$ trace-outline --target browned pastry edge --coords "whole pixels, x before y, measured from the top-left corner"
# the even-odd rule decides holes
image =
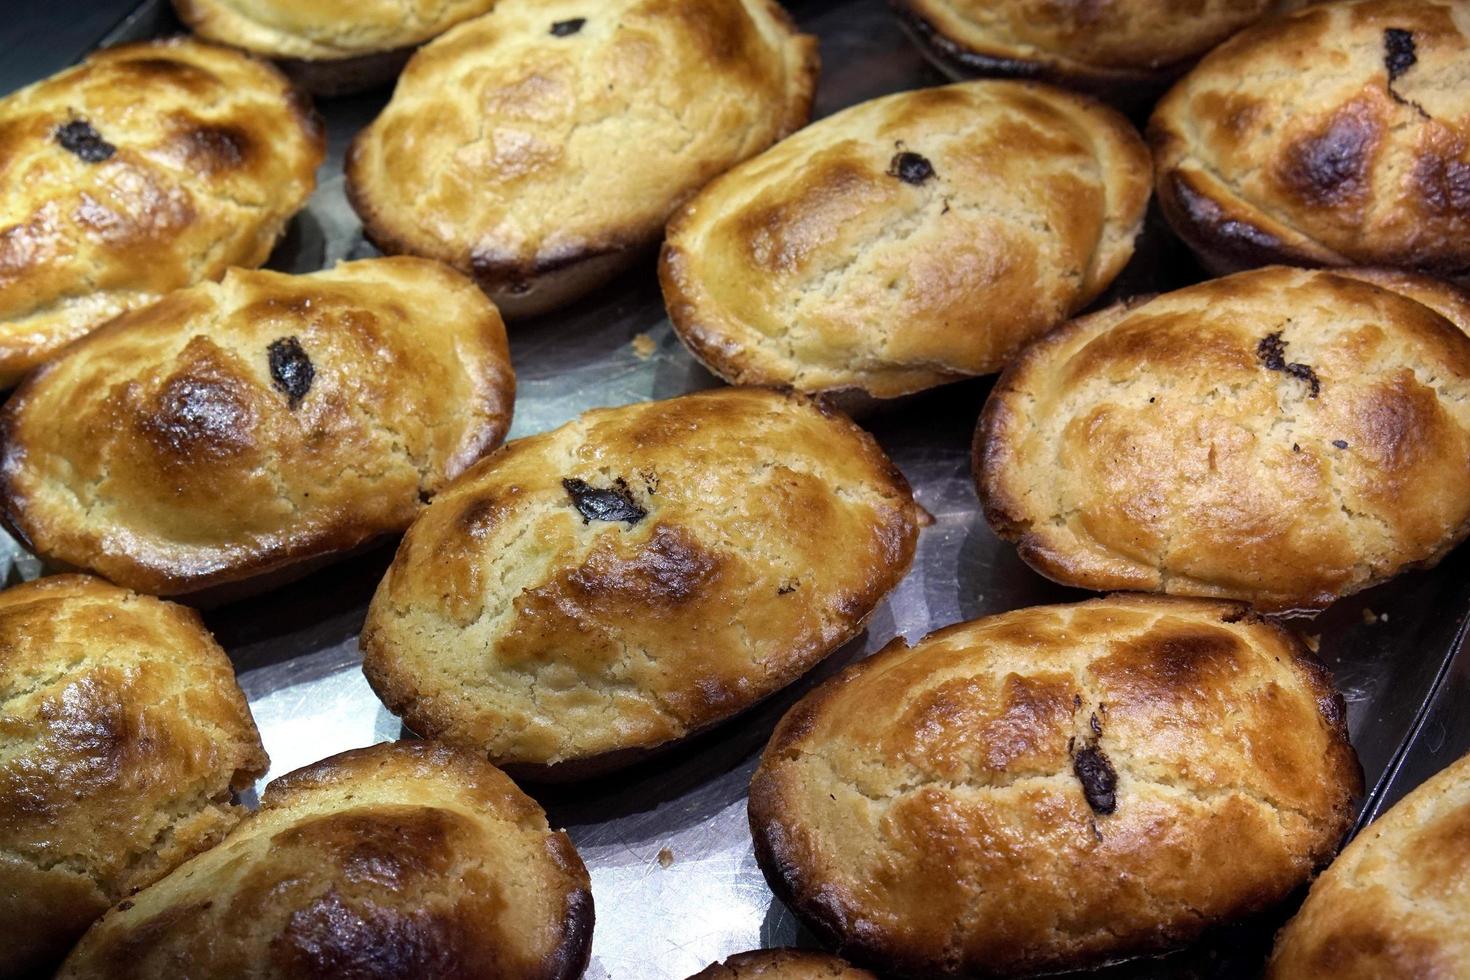
[[[471,276],[507,319],[532,317],[554,310],[607,283],[634,263],[662,237],[662,226],[656,229],[624,229],[621,233],[581,243],[577,248],[527,261],[470,256],[468,260],[434,256]],[[365,237],[385,255],[415,255],[422,254],[392,231],[367,196],[359,191],[359,154],[370,127],[365,127],[350,142],[343,165],[348,202],[361,220]],[[776,131],[776,143],[800,129],[810,120],[820,69],[818,44],[806,44],[805,58],[792,80],[797,87],[788,96],[787,114]],[[794,35],[801,35],[793,18],[777,0],[761,0],[773,18]],[[671,215],[676,212],[701,189],[696,187],[672,202]]]
[[[1153,71],[1075,67],[1052,60],[1030,60],[999,57],[975,51],[945,36],[911,6],[910,0],[889,0],[902,26],[925,57],[947,76],[959,80],[981,77],[1000,77],[1045,82],[1090,94],[1126,110],[1142,112],[1176,79],[1186,72],[1193,62],[1187,61],[1163,67]]]
[[[1024,562],[1049,580],[1075,587],[1078,579],[1067,556],[1050,550],[1031,533],[1029,521],[1018,517],[1018,503],[1004,491],[997,480],[987,479],[987,473],[999,473],[989,464],[998,447],[1000,432],[1015,420],[1008,397],[1019,390],[1015,379],[1030,367],[1031,363],[1045,356],[1049,348],[1074,333],[1084,321],[1107,314],[1117,318],[1160,295],[1143,294],[1067,322],[1031,342],[1002,372],[987,397],[974,434],[970,453],[971,472],[987,524],[1003,540],[1013,543]],[[1421,560],[1398,565],[1389,572],[1353,588],[1350,593],[1322,592],[1277,605],[1257,599],[1257,607],[1272,615],[1310,614],[1324,609],[1345,595],[1358,593],[1409,572],[1433,568],[1470,535],[1470,520],[1449,536],[1437,552]],[[1443,309],[1435,309],[1422,298],[1395,285],[1416,274],[1401,269],[1369,267],[1324,270],[1324,274],[1335,274],[1368,282],[1418,302],[1463,330],[1470,331],[1470,323],[1457,322]],[[1456,285],[1426,279],[1424,284],[1443,288],[1446,304],[1470,310],[1470,295]],[[1108,586],[1109,591],[1128,586]]]
[[[805,888],[778,819],[782,804],[779,790],[754,777],[749,790],[748,817],[757,862],[772,892],[829,948],[843,958],[881,973],[918,980],[933,980],[933,961],[921,952],[886,943],[877,932],[865,933],[862,923],[849,922],[837,904],[820,891]],[[1314,695],[1318,710],[1347,751],[1323,762],[1339,770],[1343,782],[1351,788],[1347,812],[1340,814],[1344,828],[1352,828],[1351,800],[1361,797],[1364,787],[1363,765],[1351,748],[1345,699],[1334,688],[1331,672],[1296,633],[1242,602],[1147,594],[1152,603],[1190,605],[1215,603],[1230,622],[1246,621],[1269,629],[1285,640]],[[963,621],[931,632],[911,646],[901,635],[872,655],[831,678],[803,697],[779,722],[761,758],[780,753],[808,734],[826,702],[838,694],[845,684],[886,660],[954,630],[966,629],[972,623]],[[1055,962],[1037,970],[1045,974],[1100,967],[1172,951],[1199,937],[1209,924],[1200,922],[1194,935],[1182,938],[1162,931],[1104,961]],[[1242,918],[1261,912],[1275,903],[1258,899],[1241,913]],[[1325,865],[1341,844],[1339,840],[1321,863]],[[1128,593],[1109,593],[1105,598]]]

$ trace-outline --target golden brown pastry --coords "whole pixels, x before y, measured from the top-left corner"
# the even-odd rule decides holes
[[[0,99],[0,387],[8,387],[63,345],[120,313],[153,302],[171,290],[221,276],[230,266],[257,266],[264,262],[288,220],[311,195],[325,139],[319,119],[276,69],[236,52],[182,38],[123,46],[96,52],[80,65]]]
[[[463,21],[483,14],[495,5],[495,0],[351,0],[172,0],[180,19],[200,36],[273,59],[306,90],[321,95],[338,95],[365,90],[392,80],[417,46]]]
[[[0,412],[0,510],[29,548],[54,563],[93,570],[120,584],[156,594],[184,594],[295,570],[407,527],[428,497],[501,441],[510,421],[514,384],[502,321],[474,284],[445,266],[417,258],[363,260],[305,276],[233,269],[223,281],[176,292],[152,307],[127,314],[77,344],[26,383]]]
[[[814,951],[798,949],[763,949],[734,955],[719,963],[713,964],[688,980],[876,980],[876,976],[868,971],[851,966],[837,957]]]
[[[749,808],[757,858],[771,886],[816,933],[843,955],[885,974],[919,978],[1016,975],[1081,968],[1187,943],[1209,926],[1247,916],[1285,897],[1330,857],[1352,820],[1362,774],[1347,737],[1344,706],[1321,666],[1293,634],[1233,603],[1116,595],[1082,604],[1023,609],[943,629],[910,648],[900,640],[828,681],[797,704],[779,724],[751,784]]]
[[[464,977],[503,980],[570,980],[583,974],[589,956],[594,910],[587,871],[566,834],[549,830],[543,810],[498,770],[478,758],[432,743],[386,743],[337,755],[280,778],[267,788],[259,811],[244,820],[223,842],[107,913],[68,958],[57,980],[148,980],[178,976],[198,980],[357,980],[447,980]]]
[[[879,399],[896,397],[952,380],[995,371],[1027,340],[1073,315],[1106,288],[1131,257],[1150,193],[1151,170],[1146,148],[1127,120],[1110,109],[1058,89],[1010,82],[976,82],[892,95],[859,105],[816,123],[712,182],[672,220],[659,271],[673,326],[693,354],[720,376],[734,383],[787,385],[807,392],[859,392]]]
[[[57,576],[0,591],[0,977],[50,977],[69,949],[102,912],[221,839],[246,813],[233,800],[267,770],[268,760],[228,659],[192,611],[82,576]]]
[[[920,46],[940,68],[956,76],[997,75],[1044,80],[1100,94],[1118,101],[1136,103],[1154,94],[1202,54],[1255,20],[1302,5],[1305,0],[1112,0],[1080,2],[1049,0],[894,0],[904,22]]]
[[[471,748],[540,778],[575,778],[626,763],[734,715],[793,681],[853,636],[911,564],[920,516],[906,482],[871,437],[842,417],[798,395],[738,387],[590,412],[559,429],[513,442],[446,488],[409,530],[370,607],[361,639],[366,677],[387,706],[415,732]]]
[[[1130,307],[1123,304],[1074,321],[1026,349],[996,384],[982,418],[974,448],[976,477],[988,521],[1036,570],[1060,582],[1099,590],[1128,589],[1245,599],[1266,610],[1319,608],[1410,568],[1432,566],[1470,530],[1470,338],[1445,313],[1462,317],[1467,300],[1449,285],[1401,273],[1311,271],[1272,267],[1182,289]]]
[[[1304,906],[1279,935],[1267,974],[1271,980],[1422,980],[1470,976],[1470,878],[1464,872],[1470,860],[1470,759],[1468,755],[1428,780],[1359,834],[1314,884]]]
[[[1219,273],[1270,263],[1337,266],[1364,264],[1400,266],[1470,283],[1470,89],[1463,68],[1470,55],[1470,7],[1461,0],[1362,0],[1317,5],[1243,32],[1210,54],[1159,103],[1150,124],[1160,203],[1169,222],[1211,270]]]
[[[437,257],[473,275],[507,316],[531,315],[565,304],[608,280],[658,239],[671,212],[710,179],[807,122],[817,75],[816,39],[799,34],[775,0],[608,0],[592,6],[572,0],[500,0],[491,13],[456,28],[414,55],[385,111],[354,140],[347,162],[348,192],[371,240],[384,251]]]

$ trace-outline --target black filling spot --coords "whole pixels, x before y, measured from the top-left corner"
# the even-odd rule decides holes
[[[795,579],[788,579],[781,584],[778,588],[778,595],[786,595],[796,591],[800,585],[799,580]]]
[[[1101,722],[1097,714],[1095,713],[1091,715],[1090,722],[1090,726],[1095,736],[1101,736],[1102,732],[1102,727]]]
[[[917,153],[904,150],[893,157],[887,174],[912,185],[920,185],[935,175],[934,168],[928,159]]]
[[[647,515],[647,511],[641,507],[633,500],[625,481],[620,478],[615,481],[614,487],[605,489],[593,487],[580,479],[563,479],[562,484],[583,518],[584,525],[592,520],[607,522],[627,522],[630,526],[636,524]]]
[[[586,23],[586,18],[575,18],[553,23],[550,32],[554,37],[566,37],[578,33]]]
[[[1347,449],[1349,445],[1347,441],[1338,439],[1332,443],[1337,449]]]
[[[1074,772],[1082,785],[1086,800],[1095,813],[1107,815],[1116,811],[1116,773],[1106,756],[1095,745],[1087,747],[1076,753],[1073,759]]]
[[[1387,28],[1384,32],[1385,62],[1391,84],[1399,78],[1417,63],[1417,55],[1415,42],[1411,31],[1395,28]]]
[[[313,364],[295,336],[276,339],[268,347],[269,366],[274,387],[285,394],[290,408],[295,409],[305,397],[313,383],[315,372]]]
[[[1287,363],[1284,355],[1286,344],[1279,331],[1262,338],[1257,347],[1257,355],[1268,370],[1279,371],[1308,383],[1310,387],[1310,397],[1317,398],[1321,389],[1320,381],[1311,367],[1301,363]]]
[[[61,146],[87,163],[98,163],[110,158],[116,151],[115,146],[105,141],[97,131],[85,120],[77,119],[56,128],[53,136]]]

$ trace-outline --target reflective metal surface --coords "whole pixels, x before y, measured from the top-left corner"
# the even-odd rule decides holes
[[[952,622],[1036,603],[1083,597],[1041,579],[991,534],[979,512],[969,468],[969,439],[990,382],[979,380],[928,394],[864,420],[907,476],[936,522],[923,531],[913,571],[873,617],[866,632],[800,684],[747,715],[630,772],[578,787],[527,788],[545,804],[555,825],[567,827],[592,872],[597,919],[591,979],[678,980],[731,953],[757,946],[812,943],[768,890],[753,859],[745,813],[745,790],[761,747],[780,714],[811,684],[900,635],[913,639]],[[1467,553],[1463,548],[1435,571],[1413,574],[1339,606],[1302,628],[1321,637],[1321,649],[1349,703],[1350,726],[1371,788],[1366,810],[1403,790],[1390,779],[1401,764],[1418,779],[1465,749],[1470,732],[1454,710],[1470,696],[1470,658],[1451,668],[1470,603]],[[235,662],[273,761],[268,779],[334,752],[400,736],[400,725],[378,703],[360,675],[356,638],[366,603],[391,554],[391,544],[265,596],[205,614]],[[519,387],[513,438],[557,425],[590,407],[668,396],[717,383],[681,349],[664,316],[651,260],[563,315],[512,325],[511,340]],[[789,5],[804,27],[823,37],[824,73],[817,102],[819,115],[881,93],[941,82],[910,45],[881,0],[810,0]],[[385,95],[321,103],[331,141],[320,188],[271,262],[275,268],[307,272],[344,258],[371,255],[343,193],[340,165],[346,142],[379,110]],[[1100,971],[1107,976],[1240,976],[1255,973],[1284,909],[1173,958]],[[1200,277],[1158,228],[1116,293],[1164,289]],[[121,27],[114,40],[177,29],[163,4],[147,3]],[[9,543],[5,560],[10,577],[34,577],[36,563]],[[1419,730],[1439,741],[1434,752],[1409,752]],[[1454,702],[1434,701],[1436,689],[1448,675]]]

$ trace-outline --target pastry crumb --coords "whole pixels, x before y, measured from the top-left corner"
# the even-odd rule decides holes
[[[648,334],[640,332],[633,339],[631,343],[635,354],[642,360],[648,359],[656,350],[656,344]]]
[[[1364,623],[1370,625],[1375,624],[1379,619],[1372,609],[1365,607],[1362,611],[1362,618]]]
[[[674,856],[672,851],[668,847],[661,849],[658,853],[657,858],[659,865],[663,868],[669,868],[674,862]]]

